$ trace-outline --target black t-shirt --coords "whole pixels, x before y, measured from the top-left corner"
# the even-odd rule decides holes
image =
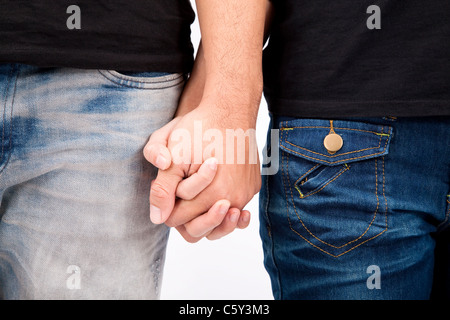
[[[189,0],[110,0],[106,1],[84,0],[71,1],[63,0],[0,0],[0,63],[23,63],[41,66],[55,66],[136,71],[183,72],[189,72],[193,62],[193,48],[190,36],[190,26],[195,17]]]
[[[364,0],[360,1],[348,0],[331,1],[323,0],[273,0],[275,14],[269,42],[264,53],[264,80],[265,94],[270,111],[280,115],[304,117],[382,116],[413,116],[450,115],[450,1],[446,0]]]

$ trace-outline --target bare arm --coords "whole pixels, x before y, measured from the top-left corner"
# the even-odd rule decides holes
[[[172,129],[185,128],[192,132],[192,123],[199,120],[203,121],[205,130],[211,128],[222,130],[238,128],[245,130],[256,126],[256,119],[262,91],[262,55],[267,7],[267,0],[244,1],[240,0],[196,0],[202,36],[202,42],[192,75],[181,100],[178,115],[182,116]],[[196,236],[201,235],[202,225],[194,222],[217,201],[228,199],[233,207],[242,209],[259,189],[260,185],[259,164],[233,165],[221,165],[212,184],[192,201],[175,200],[173,195],[183,175],[187,175],[193,167],[172,165],[167,171],[160,171],[152,188],[151,203],[158,208],[158,218],[154,222],[165,222],[172,226],[179,226],[183,230],[196,230]],[[211,225],[204,224],[205,228],[211,229]]]
[[[264,32],[266,8],[266,0],[254,0],[250,1],[234,0],[196,0],[201,33],[205,64],[205,83],[203,97],[203,102],[225,108],[231,113],[235,111],[252,121],[256,121],[256,117],[262,91],[262,49],[264,38]]]

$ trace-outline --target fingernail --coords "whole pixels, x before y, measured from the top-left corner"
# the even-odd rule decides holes
[[[236,211],[232,211],[234,212],[230,215],[230,221],[234,223],[237,222],[238,219],[240,215],[240,212]]]
[[[250,220],[250,213],[244,213],[242,216],[242,221],[246,223],[247,222]]]
[[[162,219],[162,217],[161,210],[153,205],[150,205],[150,218],[152,222],[156,224],[160,224]]]
[[[213,158],[209,158],[211,159],[206,160],[208,167],[213,171],[217,170],[217,164],[218,166],[217,159]]]
[[[230,204],[228,203],[224,203],[220,205],[219,209],[219,213],[223,215],[224,215],[228,212]]]
[[[162,155],[158,155],[157,159],[156,160],[156,165],[159,169],[163,169],[167,168],[168,164],[168,160],[164,157]]]

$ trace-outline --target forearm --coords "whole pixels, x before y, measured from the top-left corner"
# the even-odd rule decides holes
[[[200,42],[192,71],[181,96],[176,114],[176,116],[183,116],[197,107],[198,107],[202,99],[206,80],[205,60],[204,58],[202,42]]]
[[[198,107],[203,97],[206,79],[206,65],[202,42],[200,42],[192,71],[189,79],[182,94],[176,116],[183,116],[197,107]],[[273,7],[271,1],[265,0],[264,41],[265,42],[269,36],[273,13]],[[258,85],[261,86],[261,80],[259,75],[254,82],[249,84],[249,93],[254,90],[254,96],[259,98],[260,92]],[[256,65],[252,68],[259,68],[261,67]],[[256,61],[261,60],[260,56]],[[232,78],[237,78],[238,74],[237,75]]]
[[[267,0],[254,0],[250,1],[234,0],[197,0],[197,9],[202,37],[203,54],[205,73],[205,79],[202,101],[212,102],[219,107],[226,108],[230,113],[234,112],[256,118],[262,91],[262,49],[264,38],[265,21]]]

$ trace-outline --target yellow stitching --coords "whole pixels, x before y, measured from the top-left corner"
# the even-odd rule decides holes
[[[289,210],[286,186],[285,178],[287,177],[289,186],[290,184],[289,174],[285,175],[284,170],[282,170],[282,178],[285,183],[284,186],[286,202],[287,216],[290,227],[291,230],[312,246],[329,255],[335,258],[337,258],[343,255],[365,243],[381,235],[387,230],[387,226],[383,231],[373,237],[366,240],[344,252],[338,255],[332,254],[317,246],[304,237],[293,228],[291,220],[289,216]],[[316,237],[308,230],[299,217],[294,203],[293,204],[294,210],[297,216],[302,224],[309,233],[314,237],[320,241],[324,242]],[[289,153],[287,153],[287,157],[286,170],[288,170],[289,157]],[[384,189],[384,156],[383,158],[383,191]],[[387,222],[387,202],[385,197],[386,205],[386,224]],[[292,190],[290,187],[291,198],[293,203],[293,197]],[[282,169],[284,162],[284,155],[282,155]],[[377,200],[377,207],[376,212],[378,209],[378,196],[376,191]],[[376,178],[376,190],[377,190],[378,179]],[[385,145],[384,150],[386,149],[388,140],[387,140]],[[292,150],[295,153],[300,154]],[[375,176],[377,177],[377,171]]]
[[[349,170],[350,167],[348,165],[343,169],[339,172],[341,173],[335,175],[335,177],[334,177],[318,190],[314,191],[315,192],[311,191],[311,193],[307,193],[305,196],[298,188],[298,190],[300,194],[302,199],[303,199],[310,196],[315,194],[321,191],[322,190],[329,184],[335,180],[345,172]],[[297,189],[297,186],[296,187]]]
[[[338,157],[349,154],[354,153],[363,152],[361,151],[366,151],[379,148],[381,144],[381,139],[380,137],[379,145],[376,147],[374,147],[363,149],[351,151],[344,153],[340,153],[332,155],[315,152],[311,150],[301,147],[290,142],[285,140],[284,142],[291,145],[295,147],[306,151],[312,153],[329,158],[333,158]],[[289,150],[291,149],[284,147]]]
[[[294,186],[294,187],[298,192],[301,198],[303,199],[304,197],[303,193],[301,191],[297,185]]]
[[[358,240],[366,234],[370,228],[374,221],[377,215],[379,207],[378,188],[378,179],[377,170],[378,172],[377,165],[377,160],[375,160],[375,171],[376,175],[375,178],[376,182],[375,183],[375,192],[377,200],[377,204],[373,218],[371,222],[367,228],[362,235],[361,235],[357,238],[347,243],[340,246],[336,246],[328,243],[322,240],[309,231],[309,230],[303,223],[303,222],[297,213],[294,205],[294,209],[296,213],[298,218],[301,222],[304,227],[308,232],[308,233],[319,241],[327,245],[336,249],[339,249],[344,247]],[[293,203],[293,198],[292,201]]]
[[[300,129],[304,128],[309,129],[318,128],[325,129],[329,129],[329,127],[321,126],[302,126],[288,127],[284,127],[280,128],[281,130]],[[360,129],[348,128],[334,127],[334,129],[347,130],[364,132],[369,133],[377,134],[379,132],[373,131],[364,130]]]
[[[381,133],[376,133],[375,135],[381,136],[385,136],[389,137],[390,135],[391,134]]]
[[[385,195],[385,186],[384,157],[382,157],[383,161],[383,196],[385,200],[385,220],[386,226],[384,230],[378,234],[364,241],[345,251],[338,255],[335,255],[317,246],[308,240],[292,227],[292,223],[289,216],[289,211],[287,195],[286,189],[286,185],[284,186],[285,192],[287,212],[287,216],[290,227],[291,230],[299,236],[305,241],[314,247],[327,254],[335,258],[337,258],[343,255],[365,243],[377,237],[386,232],[388,228],[387,217],[388,206],[387,205],[387,199]],[[293,199],[292,189],[290,189],[292,201],[295,213],[303,226],[308,232],[312,236],[321,242],[337,249],[339,249],[345,246],[358,240],[366,234],[375,220],[379,206],[378,187],[378,176],[377,161],[375,158],[376,176],[375,187],[375,192],[377,200],[377,206],[375,211],[374,216],[369,226],[363,234],[355,240],[351,241],[344,245],[338,247],[328,244],[322,240],[318,238],[307,229],[303,222],[300,218],[297,212]],[[287,175],[288,183],[290,185],[289,175]],[[282,171],[283,177],[283,181],[285,180],[283,170]],[[287,161],[286,170],[288,167],[288,159]],[[284,156],[281,161],[284,163]],[[289,157],[289,154],[286,155]]]
[[[449,209],[447,211],[445,220],[438,225],[437,228],[439,228],[447,222],[449,218],[450,212],[450,207],[449,205]],[[450,206],[450,200],[449,200],[450,198],[450,195],[447,195],[447,196],[449,199],[446,200],[446,201]]]
[[[359,159],[366,158],[370,156],[371,157],[382,154],[385,152],[385,147],[381,152],[358,157],[345,159],[332,162],[316,158],[305,155],[301,153],[299,153],[294,150],[284,147],[284,148],[297,154],[314,160],[327,163],[329,164],[333,164],[337,163],[341,161],[346,161]]]
[[[387,230],[388,226],[387,214],[388,210],[388,206],[387,199],[385,193],[385,158],[383,155],[382,160],[382,164],[383,184],[383,196],[385,203],[385,223],[386,227],[384,231],[383,232]]]
[[[342,161],[354,160],[359,159],[366,158],[369,156],[373,157],[374,156],[379,155],[384,153],[387,147],[388,141],[390,140],[386,139],[386,142],[384,147],[382,151],[378,153],[368,155],[352,158],[341,160]],[[299,155],[312,159],[322,162],[328,163],[329,164],[333,164],[340,161],[336,161],[332,162],[316,158],[305,155],[301,153],[295,151],[284,146],[282,146],[283,148],[291,151]]]
[[[291,220],[289,214],[289,205],[288,196],[287,194],[285,177],[287,176],[288,178],[288,184],[290,185],[288,174],[283,173],[285,172],[283,171],[288,170],[288,158],[287,161],[286,167],[284,170],[284,155],[282,155],[282,178],[284,186],[284,191],[285,197],[287,218],[288,220],[290,229],[299,236],[306,242],[312,246],[325,253],[336,258],[337,256],[334,255],[328,252],[317,246],[304,237],[293,228]],[[292,198],[292,190],[290,187],[291,196]],[[295,204],[293,204],[294,208],[295,211]],[[287,157],[289,157],[289,155],[287,152]]]
[[[378,134],[380,137],[379,141],[379,145],[376,147],[367,148],[358,150],[350,151],[349,152],[332,155],[332,156],[321,153],[315,152],[305,148],[299,146],[287,141],[287,136],[285,136],[284,142],[293,146],[300,149],[304,150],[308,152],[322,156],[329,158],[339,157],[345,155],[369,150],[376,149],[380,148],[382,139],[382,135]],[[281,147],[283,147],[294,152],[296,152],[284,146]],[[383,133],[384,128],[383,126],[381,130]],[[297,153],[302,155],[304,155],[301,153]]]
[[[295,183],[296,184],[301,180],[312,171],[316,168],[320,166],[322,164],[317,164],[314,166],[299,178],[297,180]]]
[[[290,184],[289,174],[285,174],[285,170],[287,171],[288,169],[289,157],[289,153],[285,153],[287,154],[287,159],[286,166],[284,169],[284,155],[282,155],[282,178],[284,186],[284,191],[286,203],[286,209],[287,217],[289,224],[291,230],[298,235],[305,241],[314,247],[327,254],[332,255],[321,248],[317,246],[312,243],[307,239],[300,234],[293,228],[291,220],[289,216],[289,204],[288,195],[286,187],[287,185],[291,185]],[[290,189],[291,196],[292,198],[292,188],[288,188]],[[286,176],[288,181],[286,182],[285,180]],[[294,206],[294,211],[295,209],[295,204]]]
[[[333,120],[330,120],[330,134],[334,134],[335,132],[333,126]]]

